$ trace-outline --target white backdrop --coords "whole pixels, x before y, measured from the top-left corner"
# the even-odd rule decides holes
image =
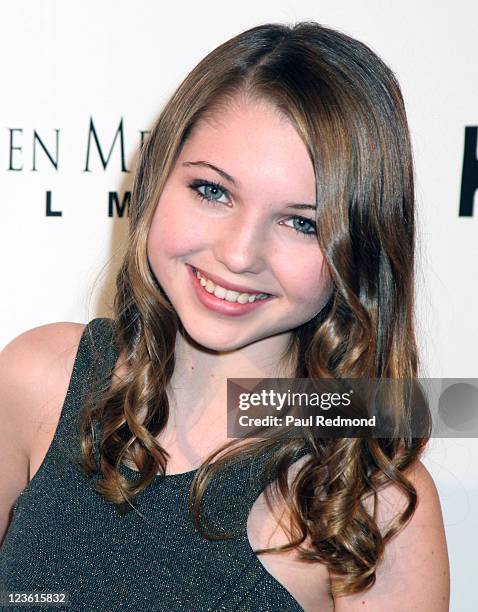
[[[133,0],[0,1],[1,94],[0,99],[1,268],[0,347],[26,329],[54,321],[86,322],[96,316],[108,315],[112,286],[125,240],[128,217],[108,216],[108,193],[117,192],[120,199],[130,186],[132,173],[122,171],[120,133],[105,169],[93,139],[87,156],[91,120],[106,158],[121,123],[126,169],[133,170],[141,135],[148,128],[175,87],[201,58],[223,41],[245,29],[266,22],[291,22],[313,19],[351,35],[371,46],[397,74],[406,103],[415,156],[419,225],[418,332],[424,366],[423,377],[478,378],[478,363],[475,356],[478,323],[474,310],[478,299],[475,268],[478,252],[478,195],[474,195],[474,216],[459,217],[459,209],[465,126],[478,126],[478,76],[476,66],[476,37],[478,2],[398,1],[264,0],[260,3],[176,0],[172,3]],[[478,542],[478,451],[475,439],[435,439],[423,459],[435,479],[442,502],[452,570],[452,612],[471,612],[478,609],[474,571],[477,562],[471,542]],[[60,214],[47,216],[47,191],[50,195],[49,211]]]

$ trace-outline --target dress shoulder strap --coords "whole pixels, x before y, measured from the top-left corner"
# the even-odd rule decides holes
[[[103,383],[109,386],[112,372],[117,359],[118,351],[113,342],[113,321],[105,317],[93,319],[85,326],[79,344],[65,400],[56,433],[62,438],[71,433],[77,433],[78,422],[85,398],[85,394],[95,383]]]
[[[25,489],[21,493],[16,503],[25,503],[27,499],[33,500],[38,493],[51,495],[51,488],[59,488],[63,479],[71,480],[72,474],[69,470],[77,467],[77,458],[80,447],[79,428],[84,397],[84,393],[95,379],[102,379],[106,381],[111,377],[112,370],[116,362],[118,352],[113,344],[113,320],[105,318],[96,318],[89,322],[84,329],[78,347],[66,395],[54,435],[42,463]]]

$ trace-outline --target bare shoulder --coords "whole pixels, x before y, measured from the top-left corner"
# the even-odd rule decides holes
[[[23,332],[8,343],[0,352],[0,464],[2,468],[0,472],[0,546],[8,529],[11,517],[11,511],[18,496],[30,480],[32,459],[35,449],[42,455],[48,447],[57,424],[68,386],[84,324],[61,322],[39,326]]]
[[[375,584],[367,591],[354,595],[335,599],[335,612],[353,612],[360,609],[365,605],[370,612],[377,612],[385,609],[390,612],[396,612],[404,610],[419,610],[423,612],[447,612],[449,608],[450,575],[448,554],[441,506],[437,489],[432,476],[421,461],[417,461],[403,473],[417,490],[417,506],[413,515],[399,533],[386,545],[383,559],[377,570]],[[378,492],[377,523],[383,535],[390,523],[398,513],[404,510],[408,498],[397,485],[391,484]],[[372,509],[372,501],[370,497],[367,504],[370,513]]]
[[[330,587],[335,578],[324,565],[318,563],[308,564],[300,561],[296,552],[274,555],[258,555],[265,568],[286,587],[306,611],[331,610],[338,612],[357,612],[365,607],[371,612],[401,612],[405,610],[427,612],[447,612],[449,608],[449,562],[443,520],[438,492],[432,477],[421,461],[416,461],[404,474],[417,490],[417,507],[414,514],[403,529],[386,545],[384,557],[377,570],[376,583],[368,591],[350,596],[332,599]],[[248,520],[248,535],[252,548],[263,548],[282,545],[291,541],[288,532],[290,524],[289,514],[284,504],[276,503],[270,511],[263,493],[255,502]],[[383,534],[395,516],[405,508],[408,497],[394,484],[383,488],[378,494],[377,523]],[[305,455],[289,468],[288,479],[290,483],[309,456]],[[372,498],[363,501],[371,514],[373,510]]]
[[[84,324],[70,322],[56,322],[39,326],[23,332],[8,343],[0,353],[0,385],[2,396],[0,403],[0,410],[16,430],[15,437],[24,452],[28,453],[37,426],[53,407],[57,406],[66,393],[80,339],[84,329]]]
[[[306,612],[324,612],[333,610],[333,600],[330,593],[330,581],[328,569],[325,565],[318,562],[314,563],[307,563],[301,560],[296,549],[290,551],[277,553],[259,554],[258,558],[266,570],[280,583],[286,588]],[[290,533],[291,521],[288,507],[281,497],[272,497],[272,508],[268,506],[266,498],[264,491],[254,503],[247,521],[247,533],[252,549],[268,548],[291,543]],[[288,471],[287,478],[290,487],[292,485],[297,473],[305,462],[310,458],[308,454],[293,462]],[[309,547],[311,542],[306,541],[302,546]]]

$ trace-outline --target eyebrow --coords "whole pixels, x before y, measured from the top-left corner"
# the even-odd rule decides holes
[[[226,180],[235,186],[239,186],[238,182],[229,174],[225,171],[218,167],[208,162],[204,161],[197,161],[193,162],[191,161],[183,162],[183,166],[198,166],[207,167],[213,170],[222,176]]]
[[[182,166],[195,166],[206,167],[216,172],[226,180],[235,186],[239,188],[239,182],[235,179],[228,173],[224,170],[208,162],[200,160],[201,161],[187,161],[183,162]],[[307,209],[316,210],[318,206],[309,204],[301,203],[292,203],[287,205],[288,208],[301,209]]]

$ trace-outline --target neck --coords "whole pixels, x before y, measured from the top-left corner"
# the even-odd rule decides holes
[[[260,378],[293,377],[290,364],[281,365],[280,360],[287,349],[291,332],[276,335],[260,340],[242,348],[227,352],[221,352],[209,350],[197,344],[185,332],[178,332],[175,347],[175,366],[169,389],[171,412],[171,424],[177,432],[185,432],[197,427],[199,423],[214,423],[225,436],[227,409],[227,378]]]

